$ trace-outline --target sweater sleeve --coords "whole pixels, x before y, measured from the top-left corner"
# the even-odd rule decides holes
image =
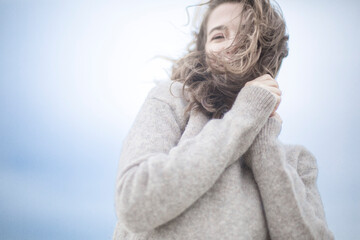
[[[252,170],[259,189],[264,208],[271,239],[312,239],[316,240],[325,239],[335,239],[332,233],[328,228],[325,217],[323,206],[316,183],[318,174],[316,160],[312,154],[305,148],[301,146],[297,146],[299,151],[296,155],[297,169],[290,165],[286,158],[295,156],[287,155],[283,144],[277,138],[281,129],[281,123],[271,116],[244,156],[245,162]]]
[[[118,219],[127,230],[133,232],[149,231],[171,220],[179,215],[210,189],[226,167],[236,161],[248,149],[268,118],[276,104],[276,99],[268,90],[255,86],[246,86],[239,93],[232,108],[226,113],[222,119],[211,119],[196,136],[192,137],[178,143],[182,133],[179,126],[177,118],[171,106],[166,102],[157,98],[154,92],[150,93],[141,108],[123,144],[120,161],[124,166],[119,172],[116,185],[115,205]]]

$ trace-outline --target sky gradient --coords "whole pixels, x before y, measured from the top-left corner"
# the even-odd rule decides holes
[[[124,3],[113,0],[75,1],[43,0],[0,0],[0,229],[0,239],[18,240],[44,239],[111,239],[116,220],[114,205],[115,180],[122,142],[148,92],[154,85],[154,80],[165,80],[170,72],[170,63],[158,56],[177,58],[185,53],[184,49],[191,40],[192,24],[187,25],[186,7],[199,1],[140,1]],[[287,25],[289,36],[289,55],[284,61],[277,79],[283,94],[278,112],[284,121],[280,138],[282,142],[305,145],[317,158],[319,170],[318,184],[325,209],[328,224],[337,239],[354,239],[360,235],[360,160],[360,120],[360,80],[357,71],[360,67],[360,31],[357,25],[360,21],[360,3],[356,1],[297,1],[279,0]]]

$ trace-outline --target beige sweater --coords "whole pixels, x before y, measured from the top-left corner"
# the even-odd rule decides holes
[[[171,89],[174,96],[169,91],[171,81],[166,81],[153,88],[142,106],[123,144],[120,161],[120,166],[116,186],[115,203],[118,220],[113,239],[195,240],[270,239],[330,239],[334,238],[326,223],[323,207],[316,183],[318,170],[315,157],[302,145],[287,145],[280,142],[278,136],[281,130],[281,123],[270,115],[276,104],[276,99],[268,90],[255,86],[246,86],[239,93],[232,108],[220,119],[209,119],[201,113],[193,111],[184,116],[186,101],[181,92],[182,84],[177,82],[172,85]]]

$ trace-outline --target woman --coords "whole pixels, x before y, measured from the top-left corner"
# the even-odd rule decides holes
[[[222,1],[217,0],[208,2],[208,8],[199,31],[195,36],[196,45],[186,56],[175,63],[173,68],[172,81],[162,83],[151,90],[124,142],[120,160],[124,166],[119,172],[116,189],[116,208],[118,220],[113,239],[297,239],[334,239],[327,226],[323,207],[316,183],[317,167],[315,157],[303,146],[282,144],[278,139],[283,121],[276,112],[281,100],[281,92],[275,79],[283,59],[288,54],[284,20],[279,12],[266,0],[254,0]]]

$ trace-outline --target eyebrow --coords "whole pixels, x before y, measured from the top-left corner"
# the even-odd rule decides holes
[[[210,32],[207,34],[210,35],[213,31],[220,30],[226,30],[227,28],[227,26],[223,25],[219,25],[219,26],[212,28]]]

